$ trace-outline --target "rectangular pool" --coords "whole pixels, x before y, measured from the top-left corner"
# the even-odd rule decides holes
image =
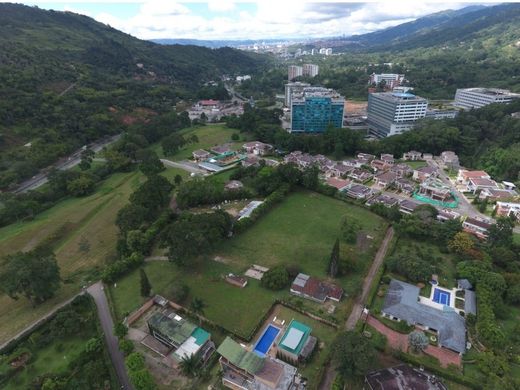
[[[280,331],[280,329],[272,325],[268,325],[265,329],[262,335],[258,340],[254,348],[254,352],[263,357],[269,350],[275,339]]]
[[[449,306],[450,304],[450,293],[443,290],[437,289],[439,288],[434,288],[433,301],[440,304]]]

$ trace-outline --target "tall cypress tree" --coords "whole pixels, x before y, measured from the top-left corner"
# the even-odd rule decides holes
[[[340,255],[339,239],[337,239],[333,247],[331,255],[329,264],[328,271],[329,276],[334,277],[336,277],[338,272],[339,259]]]
[[[140,272],[140,282],[141,296],[143,297],[147,297],[150,295],[151,289],[151,285],[145,272],[141,267]]]

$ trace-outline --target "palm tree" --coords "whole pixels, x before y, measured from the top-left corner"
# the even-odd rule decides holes
[[[204,309],[206,305],[202,299],[198,298],[193,298],[190,307],[193,312],[198,315],[199,319],[199,323],[201,323],[201,317],[204,313]]]
[[[184,356],[179,364],[181,369],[184,374],[185,375],[189,377],[194,377],[198,374],[199,370],[199,360],[196,356],[195,354],[192,354],[188,356]]]

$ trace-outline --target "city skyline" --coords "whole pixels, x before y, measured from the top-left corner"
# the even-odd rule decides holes
[[[83,14],[103,23],[142,39],[178,39],[231,40],[298,39],[356,35],[383,29],[414,20],[429,14],[450,9],[456,10],[475,3],[461,2],[400,2],[397,8],[393,2],[277,2],[273,0],[264,0],[252,2],[221,0],[198,2],[183,1],[175,2],[155,0],[145,1],[112,1],[104,3],[93,1],[22,1],[23,4],[61,11],[68,11]]]

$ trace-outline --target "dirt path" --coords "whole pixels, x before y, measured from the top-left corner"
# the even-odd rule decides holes
[[[383,262],[387,252],[389,244],[393,238],[394,232],[393,228],[389,227],[383,240],[377,252],[367,275],[364,280],[361,293],[356,300],[350,315],[347,320],[345,326],[345,330],[352,330],[361,316],[364,307],[374,278]],[[324,374],[322,381],[319,388],[321,390],[329,390],[335,377],[335,371],[331,364],[329,363]]]

